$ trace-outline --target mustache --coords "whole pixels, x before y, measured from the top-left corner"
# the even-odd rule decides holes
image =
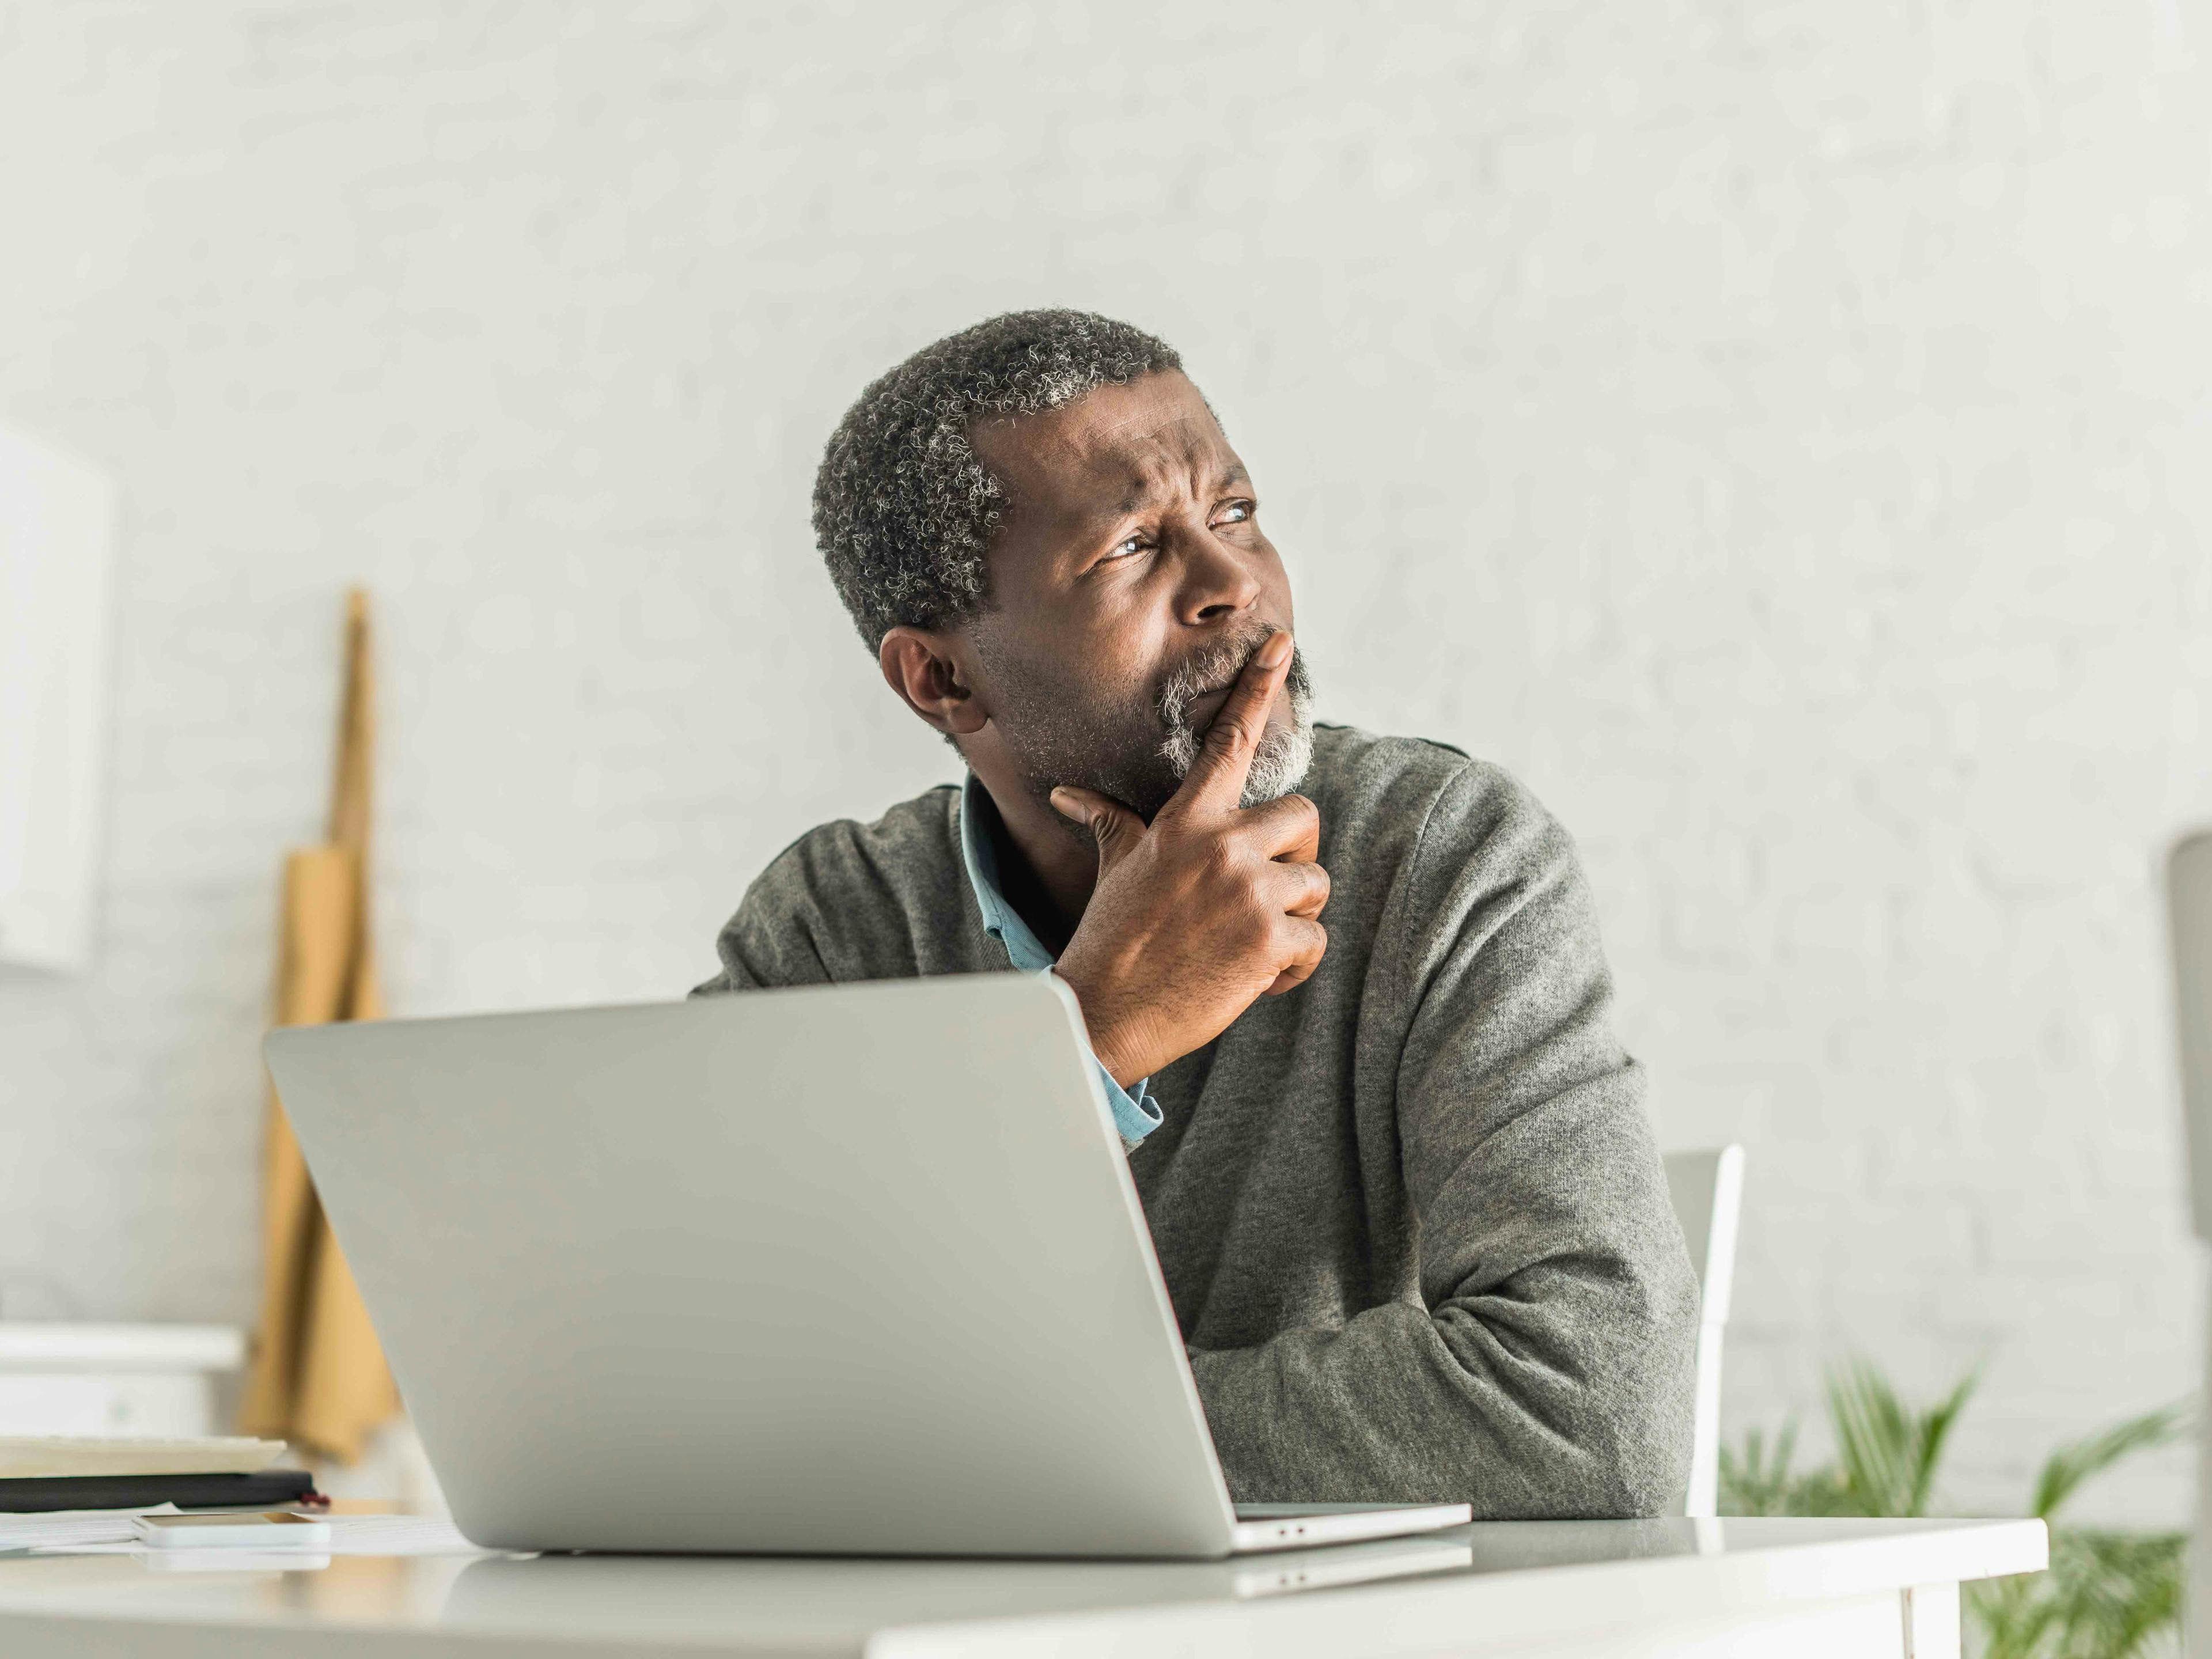
[[[1172,733],[1188,731],[1191,706],[1202,697],[1235,684],[1255,653],[1276,629],[1257,623],[1200,648],[1166,677],[1155,697],[1155,711],[1164,729]],[[1309,683],[1302,651],[1295,647],[1286,681],[1295,701]]]

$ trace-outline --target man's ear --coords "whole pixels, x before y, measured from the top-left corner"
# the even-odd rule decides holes
[[[900,624],[887,632],[879,645],[879,665],[887,684],[917,715],[938,731],[957,737],[970,735],[981,730],[988,720],[955,653],[951,639],[942,634]]]

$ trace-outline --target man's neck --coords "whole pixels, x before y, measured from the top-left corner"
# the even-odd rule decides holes
[[[1098,858],[1088,837],[1073,834],[1067,822],[1030,794],[1017,778],[995,776],[988,762],[974,769],[998,810],[999,823],[994,836],[1002,897],[1028,922],[1041,943],[1057,955],[1063,950],[1080,921],[1095,885]]]

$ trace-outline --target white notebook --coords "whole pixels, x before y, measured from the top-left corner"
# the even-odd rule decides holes
[[[286,1442],[244,1437],[0,1437],[0,1479],[12,1479],[255,1473],[268,1467],[286,1451]]]

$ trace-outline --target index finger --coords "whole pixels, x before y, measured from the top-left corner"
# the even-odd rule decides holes
[[[1287,630],[1275,630],[1249,659],[1205,736],[1200,754],[1170,805],[1228,810],[1239,806],[1257,746],[1263,733],[1269,710],[1286,674],[1293,644]]]

